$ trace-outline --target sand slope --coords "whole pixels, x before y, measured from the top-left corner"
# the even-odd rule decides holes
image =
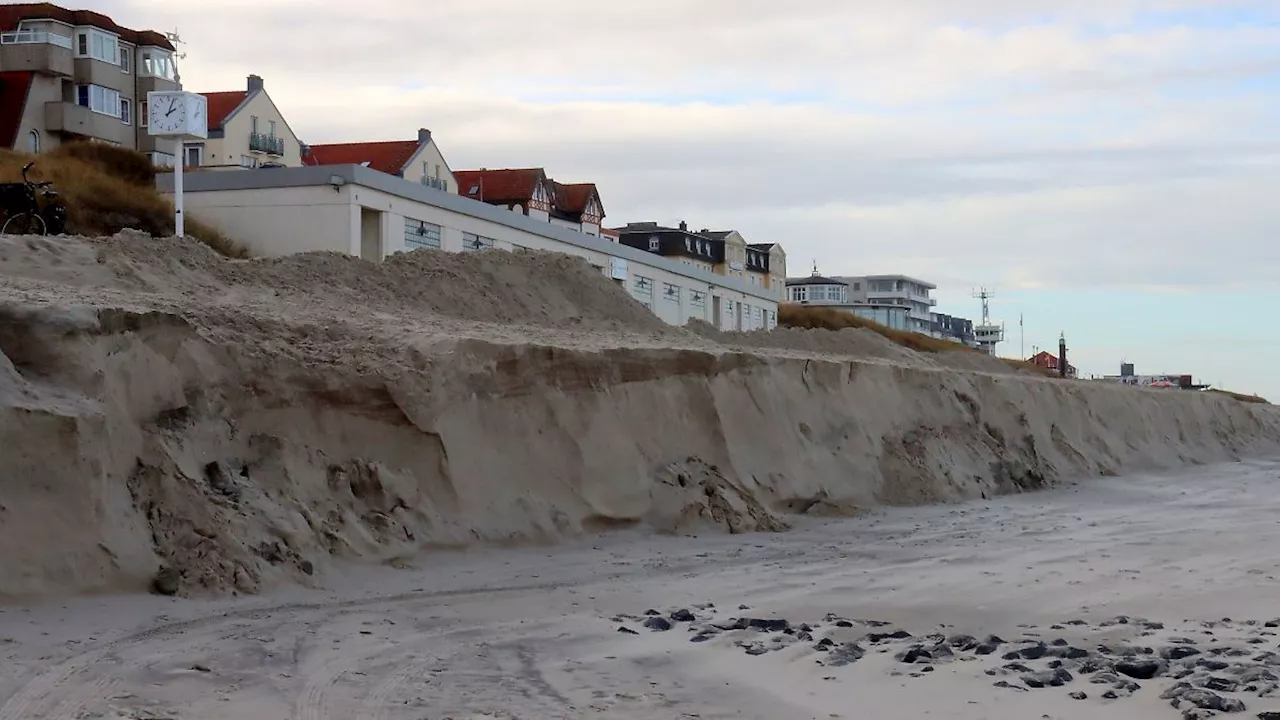
[[[244,263],[221,260],[199,244],[126,235],[102,239],[0,239],[0,594],[14,596],[147,587],[161,564],[175,568],[180,592],[255,591],[270,583],[315,583],[341,558],[391,562],[426,547],[556,539],[581,532],[635,526],[678,532],[784,530],[796,514],[845,514],[875,504],[918,504],[1037,489],[1066,479],[1227,459],[1280,448],[1280,413],[1221,397],[1062,382],[1012,373],[995,359],[965,358],[966,371],[943,365],[951,359],[911,354],[863,331],[783,333],[768,340],[715,338],[664,325],[581,260],[540,253],[413,253],[377,266],[332,253]]]

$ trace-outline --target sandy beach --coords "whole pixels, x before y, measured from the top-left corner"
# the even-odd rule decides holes
[[[1214,677],[1238,679],[1237,665],[1280,671],[1280,661],[1251,659],[1277,650],[1276,607],[1280,561],[1268,548],[1280,541],[1280,461],[1254,461],[1092,481],[1057,490],[954,506],[880,510],[859,518],[809,523],[790,532],[684,538],[623,534],[586,538],[555,548],[481,549],[425,555],[396,568],[353,565],[331,587],[232,600],[186,601],[145,596],[84,598],[0,612],[0,718],[405,718],[761,718],[1180,718],[1183,712],[1159,696],[1176,682],[1163,674],[1114,699],[1077,669],[1063,686],[1028,690],[1019,673],[988,675],[1006,651],[1060,638],[1098,658],[1098,646],[1167,648],[1187,639],[1205,658],[1218,648],[1244,648],[1245,655],[1218,653],[1232,665]],[[747,629],[692,643],[688,621],[661,632],[644,627],[645,611],[669,614],[680,608],[707,619],[751,618],[811,625],[813,637],[859,642],[866,655],[847,666],[784,633]],[[932,633],[1000,636],[1008,643],[988,656],[959,653],[950,662],[904,663],[894,657]],[[1280,699],[1243,691],[1218,695],[1243,701],[1248,717],[1280,709]],[[867,635],[900,630],[916,639],[867,642]],[[785,637],[779,648],[753,656],[747,648]]]

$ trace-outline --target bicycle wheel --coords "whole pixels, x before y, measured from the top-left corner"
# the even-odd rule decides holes
[[[36,213],[27,212],[9,216],[0,228],[0,234],[7,234],[22,235],[26,234],[47,235],[47,227],[43,218]]]

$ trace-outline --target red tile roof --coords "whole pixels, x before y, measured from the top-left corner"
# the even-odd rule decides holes
[[[458,184],[459,195],[493,204],[523,204],[531,201],[538,183],[546,181],[545,171],[541,168],[526,168],[522,169],[489,169],[462,171],[454,171],[454,176]],[[472,187],[477,187],[477,192],[471,193]]]
[[[9,72],[0,72],[0,145],[7,148],[14,148],[27,103],[34,73],[28,72],[11,71]]]
[[[173,51],[174,47],[163,34],[149,30],[135,30],[119,26],[111,18],[96,12],[85,10],[72,10],[45,2],[0,5],[0,30],[7,31],[16,29],[21,20],[53,19],[73,26],[91,26],[117,34],[121,39],[134,44],[160,47]]]
[[[556,193],[555,197],[557,209],[567,212],[577,214],[584,212],[592,195],[596,190],[595,185],[591,183],[567,184],[556,183]]]
[[[247,91],[227,91],[219,92],[200,93],[207,98],[207,123],[210,130],[220,128],[231,113],[243,103],[247,95]]]
[[[394,175],[401,175],[406,165],[418,151],[420,143],[416,140],[408,141],[390,141],[326,144],[310,145],[310,155],[303,161],[309,165],[368,164],[371,169]]]

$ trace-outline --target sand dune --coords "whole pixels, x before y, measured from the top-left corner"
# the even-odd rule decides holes
[[[225,261],[198,244],[125,234],[114,238],[0,239],[0,456],[7,473],[0,527],[0,594],[17,597],[105,590],[146,591],[162,566],[164,591],[253,593],[278,584],[321,585],[339,560],[391,561],[430,548],[555,540],[604,529],[643,527],[669,532],[780,530],[802,515],[848,515],[869,507],[955,501],[1037,489],[1075,478],[1223,460],[1274,449],[1280,437],[1280,414],[1211,395],[1125,389],[1015,374],[993,359],[985,372],[943,366],[945,358],[911,354],[868,332],[787,331],[771,339],[744,337],[740,345],[664,325],[579,259],[541,253],[409,254],[378,265],[331,253],[264,261]]]

